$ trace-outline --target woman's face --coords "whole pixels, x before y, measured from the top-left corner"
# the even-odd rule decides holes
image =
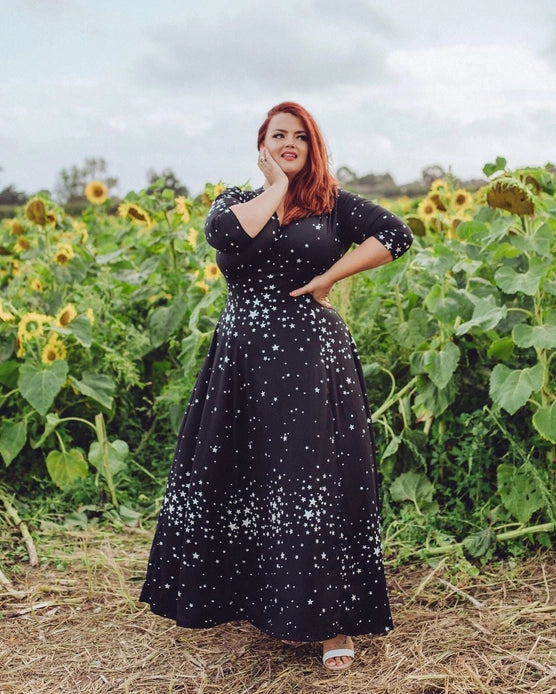
[[[309,151],[308,135],[301,120],[292,114],[288,113],[278,113],[271,118],[264,141],[265,145],[273,158],[284,172],[290,179],[302,170],[307,162]]]

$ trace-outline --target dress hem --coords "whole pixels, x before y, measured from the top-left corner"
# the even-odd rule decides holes
[[[147,602],[153,614],[174,621],[175,625],[181,628],[194,629],[209,629],[226,624],[230,624],[236,622],[245,622],[250,624],[269,637],[281,640],[293,640],[305,643],[309,643],[320,642],[331,639],[340,634],[352,637],[359,636],[384,636],[390,633],[394,627],[387,628],[380,631],[358,630],[352,631],[344,634],[344,631],[340,625],[331,633],[327,633],[323,636],[301,637],[297,635],[287,634],[272,632],[266,627],[260,625],[257,620],[246,617],[238,616],[233,616],[212,621],[208,624],[198,625],[185,622],[156,609]],[[140,602],[146,602],[141,599]]]

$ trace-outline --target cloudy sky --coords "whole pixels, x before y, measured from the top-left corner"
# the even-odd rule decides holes
[[[110,174],[119,178],[119,194],[145,187],[147,169],[170,167],[194,194],[207,182],[260,183],[256,160],[256,132],[269,107],[283,100],[299,101],[311,111],[324,131],[334,167],[348,166],[358,174],[390,172],[399,184],[418,179],[424,166],[438,164],[462,177],[480,177],[483,164],[502,154],[512,167],[556,161],[556,9],[552,0],[461,0],[391,0],[167,0],[0,0],[2,75],[0,91],[0,190],[10,183],[27,192],[54,187],[60,169],[82,164],[86,157],[105,157]]]

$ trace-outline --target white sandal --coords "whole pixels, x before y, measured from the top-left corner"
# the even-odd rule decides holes
[[[344,648],[342,649],[336,649],[330,650],[324,653],[322,659],[323,664],[326,668],[330,670],[335,671],[346,669],[350,667],[354,663],[355,654],[353,649]],[[347,663],[342,663],[342,665],[329,665],[326,661],[333,658],[342,656],[346,657],[350,657],[352,659]]]

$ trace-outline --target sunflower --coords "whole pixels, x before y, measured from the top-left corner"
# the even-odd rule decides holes
[[[431,198],[425,198],[419,203],[417,213],[418,211],[419,216],[426,220],[432,219],[436,214],[437,208],[434,202]]]
[[[94,325],[95,321],[94,313],[92,308],[88,308],[85,313],[85,315],[91,325]]]
[[[1,299],[0,302],[0,321],[7,322],[11,322],[13,321],[15,317],[11,312],[7,311],[4,310]]]
[[[147,211],[146,211],[138,205],[134,203],[122,203],[118,208],[118,213],[121,218],[129,218],[148,227],[152,225],[152,221],[150,216]]]
[[[410,211],[412,205],[412,201],[411,198],[406,195],[402,195],[404,196],[400,196],[397,200],[397,203],[400,209],[403,213],[406,213]]]
[[[202,290],[203,293],[207,293],[209,290],[209,286],[203,281],[197,281],[194,286],[195,286]]]
[[[451,198],[449,191],[441,191],[442,198],[438,193],[429,196],[429,199],[435,204],[436,208],[440,211],[445,212],[450,204]]]
[[[179,196],[175,198],[176,207],[175,211],[182,216],[182,222],[185,223],[189,222],[190,218],[190,213],[188,208],[187,199],[183,196]]]
[[[472,207],[473,203],[473,198],[470,192],[464,189],[459,189],[454,192],[453,197],[453,202],[457,209],[466,209]]]
[[[217,279],[220,275],[220,271],[216,263],[209,263],[204,269],[204,277],[208,280],[212,281]]]
[[[84,222],[80,220],[72,220],[72,224],[75,231],[80,237],[80,243],[85,244],[88,239],[88,231],[86,226]]]
[[[21,343],[33,338],[42,336],[44,332],[44,325],[49,323],[52,321],[52,317],[47,315],[35,312],[29,312],[22,317],[17,328],[17,335]]]
[[[190,227],[188,231],[187,238],[187,240],[193,249],[196,247],[197,243],[198,231],[194,227]]]
[[[42,292],[43,291],[43,287],[41,282],[37,277],[33,277],[30,281],[29,284],[30,288],[34,291],[38,292]]]
[[[21,269],[19,261],[15,260],[14,259],[11,263],[11,270],[13,277],[17,277],[21,275]]]
[[[69,244],[59,244],[58,249],[55,254],[54,257],[55,262],[60,265],[64,265],[75,256],[72,246]]]
[[[76,318],[77,312],[73,304],[70,303],[63,307],[57,314],[55,318],[55,325],[61,327],[65,327]]]
[[[46,209],[43,201],[37,198],[34,198],[28,202],[25,211],[27,218],[31,221],[42,226],[45,225],[47,220]]]
[[[215,198],[223,192],[226,188],[226,186],[221,182],[219,182],[219,183],[215,185],[213,190],[213,194]]]
[[[23,236],[19,236],[16,241],[14,248],[15,252],[19,253],[29,249],[30,248],[30,244],[28,240],[24,237]]]
[[[498,180],[491,187],[487,194],[487,202],[490,207],[502,209],[517,215],[528,215],[534,213],[533,197],[529,189],[519,181],[508,179]]]
[[[449,189],[448,183],[443,179],[436,179],[431,183],[430,190],[431,193],[444,192],[448,191]]]
[[[60,359],[64,360],[67,356],[67,351],[63,343],[57,333],[52,333],[42,351],[41,356],[41,361],[46,364],[51,364]]]
[[[101,181],[96,180],[90,182],[86,184],[84,191],[85,196],[89,202],[96,205],[100,205],[106,201],[108,194],[108,190],[105,184]]]
[[[11,221],[9,225],[11,234],[16,236],[20,236],[24,233],[24,229],[20,222],[15,219]]]

